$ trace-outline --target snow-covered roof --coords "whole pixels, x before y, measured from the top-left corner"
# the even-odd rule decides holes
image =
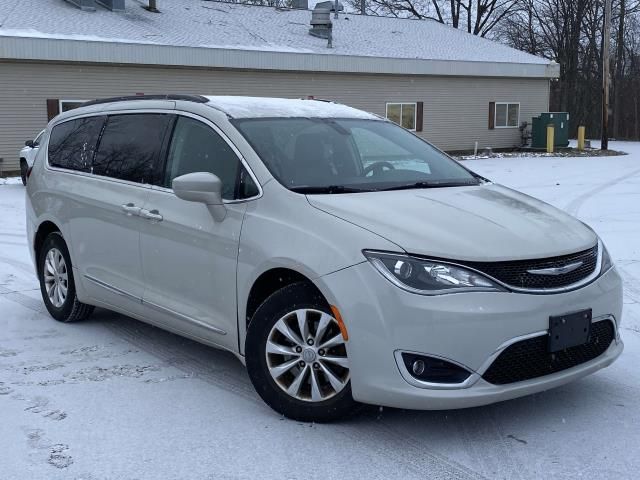
[[[317,118],[348,118],[379,119],[375,115],[341,104],[315,100],[253,97],[233,96],[206,96],[209,100],[209,105],[224,112],[234,118],[294,117]]]
[[[159,2],[160,14],[149,12],[142,8],[145,0],[126,0],[125,12],[113,12],[99,6],[94,12],[83,11],[63,0],[1,0],[0,17],[0,53],[18,45],[17,40],[58,40],[65,43],[65,48],[75,48],[75,52],[65,54],[72,60],[83,59],[82,54],[91,52],[101,61],[105,59],[127,63],[160,63],[154,56],[159,47],[189,50],[189,55],[182,54],[183,62],[200,62],[207,66],[246,67],[243,63],[251,59],[254,64],[247,67],[298,70],[343,71],[367,71],[362,65],[375,61],[382,73],[402,73],[398,61],[404,61],[406,73],[433,73],[428,69],[415,67],[416,63],[427,62],[443,71],[435,74],[457,74],[451,62],[479,64],[510,65],[518,66],[511,76],[553,76],[538,74],[549,67],[549,61],[429,20],[414,20],[340,13],[338,20],[333,18],[333,48],[328,48],[326,40],[309,35],[311,10],[288,10],[214,2],[206,0],[167,0]],[[170,53],[164,49],[165,64],[179,64],[170,55],[180,55],[178,51]],[[124,52],[122,43],[136,45],[136,52]],[[67,60],[59,45],[51,54]],[[386,65],[385,60],[398,63],[398,65]],[[104,51],[106,41],[111,48],[108,52]],[[510,74],[499,69],[494,74]],[[279,54],[279,59],[274,61],[274,54]]]

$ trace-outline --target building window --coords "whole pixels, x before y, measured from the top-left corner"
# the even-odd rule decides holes
[[[408,130],[415,131],[416,129],[416,120],[417,104],[415,103],[386,103],[386,118]]]
[[[59,113],[65,112],[79,107],[88,100],[59,100]]]
[[[495,128],[509,128],[518,127],[519,125],[520,103],[495,103]]]

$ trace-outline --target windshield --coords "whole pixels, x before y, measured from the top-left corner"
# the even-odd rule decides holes
[[[379,120],[346,119],[285,118],[234,119],[234,124],[252,146],[277,180],[289,189],[302,193],[346,193],[364,191],[470,185],[479,184],[479,178],[431,145],[393,123]]]

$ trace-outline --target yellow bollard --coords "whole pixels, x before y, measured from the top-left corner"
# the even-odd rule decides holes
[[[578,136],[577,147],[579,151],[583,151],[585,147],[585,126],[579,126],[578,129]]]
[[[554,124],[551,124],[547,125],[547,153],[553,153],[554,149]]]

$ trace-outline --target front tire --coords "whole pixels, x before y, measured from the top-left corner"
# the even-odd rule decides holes
[[[53,232],[46,237],[38,255],[38,270],[42,297],[48,311],[53,318],[61,322],[73,322],[86,319],[93,311],[95,307],[79,302],[77,297],[71,261],[67,246],[60,232]]]
[[[325,299],[311,286],[301,282],[284,287],[267,298],[254,314],[248,329],[245,347],[247,369],[251,380],[258,394],[272,409],[289,418],[301,421],[326,422],[336,420],[352,412],[357,405],[352,397],[346,348],[338,323]]]
[[[20,160],[20,167],[21,179],[24,186],[26,186],[27,180],[27,176],[28,165],[26,161],[24,160]]]

